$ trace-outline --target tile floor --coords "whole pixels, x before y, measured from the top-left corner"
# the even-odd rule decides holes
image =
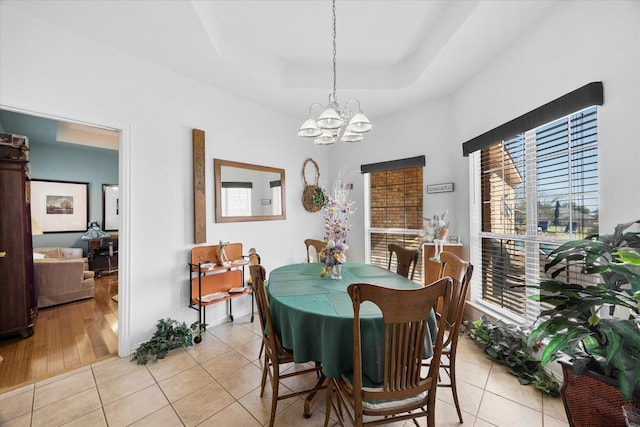
[[[247,317],[209,328],[202,343],[186,349],[173,350],[166,359],[143,366],[132,363],[129,358],[112,358],[0,395],[0,426],[181,426],[268,426],[270,406],[270,389],[268,385],[263,398],[259,397],[261,373],[260,362],[257,357],[260,343],[258,322],[251,323]],[[546,397],[531,386],[522,386],[501,366],[486,358],[473,342],[466,337],[461,339],[458,356],[459,393],[465,426],[512,426],[551,427],[568,425],[561,400]],[[302,418],[304,397],[279,401],[275,426],[322,426],[324,422],[324,397],[309,419]],[[440,389],[437,397],[436,426],[459,426],[449,389]],[[286,387],[294,389],[301,386],[299,377],[284,382]],[[393,425],[409,426],[414,424],[409,421]],[[427,425],[423,418],[419,425]]]

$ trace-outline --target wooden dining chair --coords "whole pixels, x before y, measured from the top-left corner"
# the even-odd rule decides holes
[[[395,244],[389,244],[388,247],[389,254],[388,265],[388,269],[391,270],[393,256],[395,253],[397,262],[396,273],[413,280],[416,266],[418,261],[419,253],[419,249],[408,249]]]
[[[248,255],[242,257],[248,258],[249,265],[261,265],[261,257],[257,252],[255,248],[250,248]],[[253,281],[250,273],[246,280],[246,285],[253,290]],[[252,307],[251,314],[252,312],[251,320],[253,323],[254,319],[254,308],[255,294],[256,293],[252,292]],[[261,345],[258,358],[260,359],[262,357],[262,353],[264,349],[264,344],[262,341]]]
[[[446,316],[441,313],[436,313],[440,317],[444,317],[445,321],[445,336],[443,346],[442,357],[440,361],[440,366],[449,378],[448,382],[444,382],[441,375],[437,386],[451,388],[460,423],[463,423],[463,420],[457,393],[456,378],[456,356],[459,336],[462,323],[467,294],[473,271],[473,265],[450,252],[444,251],[440,254],[441,270],[440,268],[439,278],[449,277],[453,280],[453,284],[449,306]],[[427,366],[431,363],[430,361],[424,364]]]
[[[435,427],[435,397],[438,379],[438,366],[441,355],[444,334],[443,321],[438,326],[437,337],[433,343],[433,365],[426,372],[422,370],[422,360],[426,336],[429,332],[429,320],[431,309],[435,310],[438,303],[450,300],[451,278],[443,278],[430,286],[417,289],[405,290],[391,289],[377,285],[358,283],[349,285],[347,290],[352,300],[354,313],[353,332],[353,370],[329,381],[325,417],[325,427],[329,424],[332,407],[340,425],[344,426],[345,414],[354,426],[379,424],[426,417],[428,426]],[[367,377],[363,377],[362,366],[363,358],[371,357],[361,342],[360,307],[365,301],[370,301],[379,307],[382,313],[384,336],[380,341],[384,344],[383,359],[378,362],[382,364],[383,376],[381,383],[372,383]],[[369,417],[365,423],[364,416]]]
[[[320,240],[312,239],[307,239],[303,242],[305,242],[307,254],[307,263],[311,262],[311,254],[310,249],[311,247],[315,248],[316,256],[316,261],[321,263],[321,253],[322,249],[326,246],[326,242]]]
[[[324,378],[320,379],[321,366],[317,363],[311,368],[297,369],[291,368],[285,373],[279,372],[282,364],[295,363],[293,352],[283,347],[279,336],[274,329],[265,287],[266,274],[263,265],[251,265],[249,268],[257,304],[261,327],[263,332],[262,336],[264,345],[264,358],[260,398],[264,395],[267,375],[271,378],[272,400],[269,427],[273,426],[276,413],[277,403],[280,400],[314,392],[326,388],[323,384]],[[315,372],[317,378],[314,387],[286,394],[279,395],[280,380],[286,378],[302,375]]]

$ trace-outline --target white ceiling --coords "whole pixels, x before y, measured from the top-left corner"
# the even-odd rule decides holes
[[[197,80],[302,120],[311,102],[327,102],[332,85],[331,65],[331,0],[253,0],[213,1],[163,0],[95,1],[91,0],[47,1],[2,0],[4,5],[39,19]],[[341,103],[353,97],[360,98],[365,113],[372,119],[433,99],[451,94],[463,85],[504,50],[512,45],[556,6],[560,1],[414,0],[337,0],[337,97]]]

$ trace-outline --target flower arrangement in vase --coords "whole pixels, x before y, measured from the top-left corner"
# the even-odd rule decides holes
[[[422,242],[434,242],[434,256],[429,259],[432,261],[439,262],[440,260],[439,256],[443,249],[443,245],[446,239],[448,233],[449,223],[446,219],[449,211],[445,211],[441,214],[434,214],[431,219],[424,217],[423,229],[417,234]]]
[[[334,186],[333,195],[326,195],[326,203],[323,208],[324,212],[325,230],[325,237],[326,245],[323,249],[320,258],[325,260],[325,264],[321,271],[321,278],[329,274],[334,279],[341,279],[341,265],[346,262],[346,251],[349,247],[346,243],[346,239],[351,228],[349,221],[355,210],[354,206],[355,202],[348,199],[346,187],[341,184],[341,180],[336,180]]]

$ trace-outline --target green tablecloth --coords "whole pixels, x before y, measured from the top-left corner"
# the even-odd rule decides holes
[[[421,287],[421,285],[380,267],[368,264],[350,263],[344,264],[342,270],[342,280],[333,280],[328,277],[320,278],[321,263],[305,263],[280,267],[270,272],[267,290],[274,326],[280,333],[283,347],[293,350],[296,362],[318,361],[322,363],[324,374],[328,377],[338,377],[341,373],[351,370],[353,366],[353,309],[351,300],[345,289],[352,283],[371,283],[395,289],[413,289]],[[383,329],[381,312],[376,305],[366,301],[361,307],[361,331],[363,339],[363,372],[372,380],[378,382],[382,376]],[[435,316],[432,316],[431,336],[426,346],[427,352],[424,357],[431,357],[431,340],[435,339]]]

